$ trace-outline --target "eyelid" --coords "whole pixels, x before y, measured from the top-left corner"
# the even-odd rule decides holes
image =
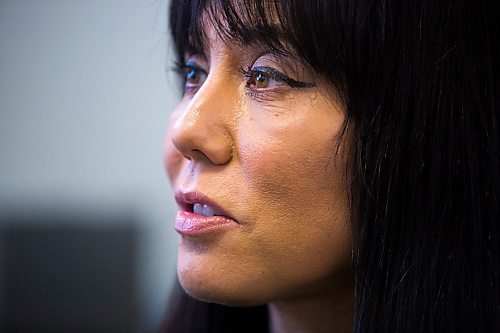
[[[295,80],[280,72],[273,68],[265,66],[258,66],[253,69],[255,71],[260,71],[264,72],[268,74],[274,79],[279,82],[285,83],[292,87],[297,88],[308,88],[313,87],[316,85],[314,83],[304,82]]]
[[[185,62],[183,66],[182,66],[184,70],[187,69],[194,69],[198,70],[202,72],[206,75],[208,75],[208,72],[195,61],[191,60],[189,60]]]
[[[274,80],[281,83],[284,83],[293,88],[308,88],[315,87],[315,82],[304,82],[295,80],[289,77],[285,74],[271,67],[265,66],[255,66],[257,67],[250,68],[244,72],[247,77],[251,77],[252,74],[256,72],[262,72],[270,76]]]

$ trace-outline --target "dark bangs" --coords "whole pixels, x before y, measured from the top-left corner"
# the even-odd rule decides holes
[[[177,60],[182,64],[186,53],[202,53],[206,39],[203,30],[203,25],[207,23],[212,25],[223,40],[246,45],[254,44],[260,48],[268,49],[273,54],[280,56],[292,54],[297,56],[318,73],[342,90],[341,83],[342,71],[345,61],[345,47],[342,43],[344,34],[341,30],[343,26],[341,13],[332,4],[324,5],[328,2],[308,2],[297,0],[286,1],[274,0],[241,0],[225,1],[203,0],[187,0],[183,1],[172,1],[170,12],[170,28],[176,49]]]

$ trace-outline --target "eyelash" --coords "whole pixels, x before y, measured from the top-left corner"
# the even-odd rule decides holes
[[[261,73],[269,76],[269,78],[279,83],[283,83],[293,88],[308,88],[313,87],[316,85],[313,83],[297,81],[278,71],[273,68],[266,66],[258,66],[253,68],[249,67],[246,70],[242,68],[242,72],[247,79],[247,87],[251,86],[250,85],[250,80],[256,75]]]

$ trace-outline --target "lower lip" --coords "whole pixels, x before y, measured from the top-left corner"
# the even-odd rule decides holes
[[[228,227],[235,226],[238,224],[235,220],[228,218],[224,216],[211,216],[209,217],[192,213],[187,211],[179,211],[176,216],[175,221],[175,230],[180,234],[184,236],[199,236],[210,233],[219,232]]]

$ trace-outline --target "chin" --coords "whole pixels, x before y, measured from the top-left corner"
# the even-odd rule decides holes
[[[269,301],[267,297],[263,297],[266,293],[256,287],[256,283],[249,278],[252,274],[241,270],[231,271],[224,269],[224,265],[219,265],[213,261],[200,258],[193,258],[189,255],[181,255],[178,259],[177,270],[179,282],[183,289],[192,297],[202,301],[221,304],[231,306],[238,306],[242,307],[255,306],[265,304]]]
[[[218,281],[207,281],[198,277],[186,276],[187,274],[178,275],[180,284],[187,294],[196,299],[202,301],[230,306],[241,307],[246,307],[262,305],[267,303],[264,298],[258,297],[252,288],[241,286],[236,286],[236,284],[230,284],[223,282],[218,283]]]

